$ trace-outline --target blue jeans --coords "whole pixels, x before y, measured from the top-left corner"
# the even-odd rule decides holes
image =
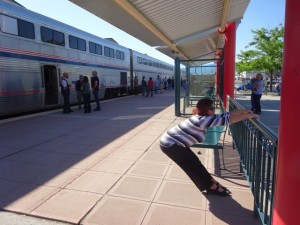
[[[100,105],[99,94],[99,90],[93,90],[93,93],[95,101],[97,106],[96,109],[101,109]]]

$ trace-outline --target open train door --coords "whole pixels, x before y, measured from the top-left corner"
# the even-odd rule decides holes
[[[60,91],[58,79],[57,67],[53,65],[43,65],[42,68],[42,79],[44,91],[44,104],[46,107],[49,106],[57,105],[58,103],[59,89]]]

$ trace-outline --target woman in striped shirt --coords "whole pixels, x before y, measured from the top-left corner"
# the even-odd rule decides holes
[[[195,144],[203,142],[205,138],[208,128],[212,126],[227,126],[231,123],[238,122],[247,119],[256,119],[260,118],[250,110],[237,110],[220,114],[215,114],[215,109],[213,105],[213,99],[205,98],[198,101],[196,108],[193,111],[193,116],[168,130],[167,132],[163,134],[160,140],[160,144],[161,150],[177,164],[182,168],[200,190],[208,193],[222,196],[226,196],[230,194],[229,190],[214,180],[205,167],[204,167],[199,159],[189,147]]]

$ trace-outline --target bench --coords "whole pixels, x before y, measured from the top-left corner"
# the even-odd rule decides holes
[[[202,148],[209,148],[217,150],[221,149],[222,151],[222,156],[223,168],[220,168],[221,170],[225,170],[224,151],[224,147],[225,137],[227,130],[228,127],[226,126],[224,130],[224,126],[213,126],[208,128],[206,137],[202,143],[198,143],[191,146],[191,147]],[[220,139],[222,135],[223,133],[223,139],[220,144]]]

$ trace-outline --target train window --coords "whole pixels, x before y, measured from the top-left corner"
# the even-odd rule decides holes
[[[95,55],[96,51],[96,44],[92,42],[89,42],[89,51],[90,53],[94,53]]]
[[[141,57],[137,57],[137,62],[140,64],[142,64],[142,58]]]
[[[45,42],[57,45],[64,46],[65,44],[64,34],[61,32],[55,31],[55,30],[44,27],[41,27],[41,38],[43,42]]]
[[[143,58],[143,64],[146,65],[147,65],[147,59]]]
[[[86,41],[82,39],[78,38],[78,50],[85,51],[86,51]]]
[[[18,19],[18,35],[22,37],[33,39],[35,38],[34,30],[34,26],[33,24],[23,20]]]
[[[77,49],[82,51],[86,51],[86,41],[80,38],[72,36],[73,35],[69,35],[69,47],[73,49]]]
[[[117,50],[116,51],[116,58],[119,59],[124,60],[125,59],[124,52]]]
[[[104,55],[108,57],[114,58],[115,56],[115,54],[114,49],[104,46]]]
[[[33,24],[23,20],[17,19],[3,15],[1,18],[1,28],[2,32],[20,36],[26,38],[34,39],[35,38],[34,31],[34,26]]]
[[[151,66],[152,66],[152,61],[150,60],[148,60],[148,65]]]
[[[100,45],[96,44],[96,54],[101,55],[102,55],[102,45]]]
[[[115,58],[115,53],[114,49],[110,48],[110,57]]]
[[[102,46],[98,44],[91,42],[89,42],[89,52],[92,53],[100,55],[102,55]]]
[[[65,40],[64,33],[56,31],[54,31],[54,44],[62,46],[65,46]]]

